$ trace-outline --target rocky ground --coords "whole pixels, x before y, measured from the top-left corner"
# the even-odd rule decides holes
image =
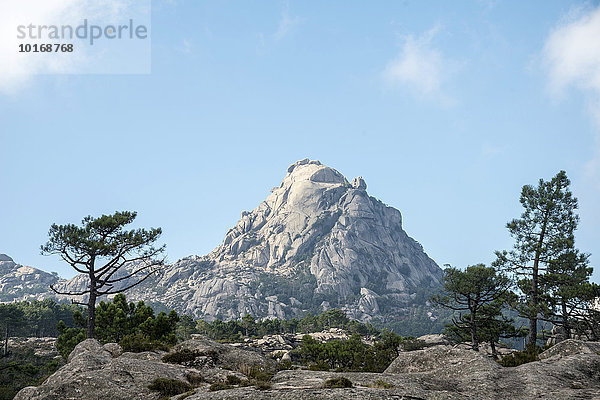
[[[296,369],[277,371],[275,363],[254,351],[217,343],[203,337],[198,336],[177,346],[169,353],[162,352],[124,353],[117,344],[100,345],[96,340],[87,340],[78,345],[69,357],[69,362],[38,387],[25,388],[17,395],[16,400],[123,399],[281,399],[451,399],[600,399],[600,344],[570,340],[559,343],[541,355],[541,360],[512,368],[502,367],[485,354],[445,344],[435,344],[422,350],[401,353],[384,373],[342,373]],[[177,393],[165,394],[148,388],[158,378],[169,379],[181,386]],[[325,388],[331,379],[346,378],[353,387]]]

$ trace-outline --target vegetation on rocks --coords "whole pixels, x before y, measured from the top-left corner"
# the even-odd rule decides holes
[[[344,377],[339,377],[335,378],[331,378],[326,380],[323,384],[323,388],[348,388],[353,387],[353,383],[348,379]]]
[[[305,366],[313,370],[330,370],[364,372],[383,372],[398,355],[399,347],[406,342],[413,342],[410,338],[403,338],[389,331],[383,333],[382,338],[372,345],[365,344],[357,333],[348,340],[334,340],[322,343],[307,335],[303,339],[300,347],[293,352]]]
[[[179,316],[172,310],[169,314],[161,311],[156,317],[151,307],[147,306],[141,301],[136,304],[127,302],[125,295],[119,294],[113,298],[112,302],[101,301],[96,310],[96,337],[102,343],[108,343],[115,342],[120,344],[124,351],[138,352],[153,350],[168,350],[170,346],[176,344],[177,340],[175,333]],[[66,359],[75,346],[86,338],[85,330],[86,322],[80,310],[74,312],[74,319],[79,328],[67,328],[64,323],[59,323],[59,330],[60,334],[57,341],[57,348],[61,355]]]
[[[192,386],[185,382],[176,379],[164,378],[157,378],[147,387],[151,390],[160,392],[164,396],[172,396],[180,394],[187,392],[192,389]]]
[[[26,386],[34,385],[38,385],[50,375],[56,371],[59,366],[59,362],[53,358],[53,354],[43,355],[36,355],[33,348],[30,346],[26,345],[21,347],[15,348],[5,357],[0,357],[0,400],[9,400],[13,398],[19,390]]]

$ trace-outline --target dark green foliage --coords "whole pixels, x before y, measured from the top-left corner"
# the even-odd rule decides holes
[[[527,347],[526,349],[522,351],[514,352],[511,354],[504,357],[498,361],[502,366],[507,367],[515,367],[527,363],[540,360],[538,354],[543,350],[539,347],[535,348],[531,347]]]
[[[190,391],[192,388],[192,386],[185,382],[179,380],[167,378],[156,378],[148,387],[150,390],[157,391],[164,396],[172,396],[184,393]]]
[[[272,379],[273,375],[274,375],[272,371],[267,370],[259,366],[254,366],[250,368],[250,369],[246,374],[251,381],[260,382],[268,382]]]
[[[260,381],[261,382],[256,382],[254,385],[255,388],[259,390],[267,390],[271,389],[272,385],[268,382],[264,382]]]
[[[64,360],[67,360],[69,355],[76,345],[86,339],[85,328],[69,328],[65,325],[63,321],[60,321],[57,327],[59,334],[56,344],[57,350]]]
[[[181,364],[193,361],[198,357],[205,354],[187,349],[182,349],[182,350],[164,355],[161,360],[168,363]]]
[[[190,339],[192,334],[197,333],[196,327],[196,323],[193,318],[188,315],[181,315],[177,323],[176,328],[176,336],[179,341],[184,341]]]
[[[304,336],[300,347],[292,352],[311,370],[327,370],[334,369],[339,371],[374,372],[383,372],[398,355],[398,348],[405,339],[389,331],[385,331],[379,341],[372,346],[366,344],[362,342],[360,335],[356,334],[347,340],[335,340],[323,343],[317,341],[308,335]]]
[[[58,303],[52,299],[46,299],[41,301],[37,300],[11,303],[7,304],[0,304],[0,337],[3,337],[5,333],[5,322],[11,321],[9,329],[11,337],[58,337],[57,326],[58,322],[62,320],[67,326],[72,327],[76,325],[73,319],[73,313],[80,309],[77,305]],[[9,313],[13,317],[9,318],[2,316]]]
[[[159,350],[162,351],[169,351],[171,343],[168,343],[163,341],[150,339],[149,337],[143,334],[139,333],[133,333],[135,334],[126,335],[119,343],[124,351],[138,353],[136,352],[153,351]]]
[[[594,270],[588,264],[589,255],[580,253],[577,249],[571,247],[549,262],[546,273],[540,277],[540,299],[543,319],[563,328],[567,338],[571,337],[573,331],[583,324],[592,333],[586,336],[593,340],[597,337],[590,323],[594,318],[592,306],[596,298],[600,296],[600,285],[588,282]]]
[[[42,254],[58,255],[79,273],[86,275],[89,281],[85,288],[74,292],[59,292],[51,284],[50,289],[60,295],[87,295],[88,299],[87,304],[79,303],[87,306],[88,313],[87,330],[87,338],[95,338],[96,308],[96,301],[100,296],[121,293],[147,279],[156,268],[164,264],[164,258],[158,259],[165,250],[165,246],[152,247],[162,233],[161,228],[124,230],[124,226],[134,222],[137,212],[116,212],[112,215],[103,215],[97,218],[90,216],[84,218],[80,227],[73,224],[61,225],[53,224],[48,233],[49,241],[41,247]],[[128,270],[123,267],[133,262],[133,267]]]
[[[34,349],[30,347],[20,347],[12,350],[7,357],[0,357],[0,400],[11,400],[21,388],[28,386],[36,386],[42,383],[46,378],[57,370],[60,365],[52,356],[41,356],[35,355]]]
[[[209,391],[215,391],[232,389],[235,388],[231,385],[227,384],[223,382],[214,382],[216,383],[212,383],[209,388]]]
[[[420,350],[424,348],[426,343],[422,340],[416,338],[410,337],[406,337],[408,338],[402,338],[400,345],[404,351],[411,351]]]
[[[368,386],[370,387],[380,389],[391,389],[395,387],[394,385],[387,382],[383,380],[379,379]]]
[[[210,323],[202,320],[198,321],[197,326],[198,332],[205,335],[211,339],[228,342],[241,341],[244,336],[255,337],[262,337],[266,335],[304,332],[306,333],[319,331],[331,328],[340,328],[350,333],[358,333],[362,335],[375,335],[380,332],[370,324],[363,324],[357,321],[349,319],[341,310],[332,309],[317,315],[309,313],[302,319],[293,318],[289,320],[269,319],[257,321],[250,315],[246,315],[240,320],[232,320],[225,322],[218,319]]]
[[[580,219],[575,212],[578,206],[577,200],[569,190],[570,181],[564,171],[560,171],[551,181],[540,180],[537,187],[529,185],[523,186],[520,198],[523,209],[521,218],[510,221],[506,226],[515,241],[512,251],[496,251],[497,260],[493,263],[498,268],[513,274],[515,281],[521,293],[521,298],[515,308],[521,316],[529,319],[529,327],[528,346],[535,346],[537,341],[537,323],[538,317],[543,310],[543,301],[544,289],[541,284],[541,277],[544,273],[560,255],[574,249],[574,232]]]
[[[158,350],[168,351],[170,347],[177,342],[175,331],[179,318],[176,312],[172,311],[167,314],[161,311],[156,317],[151,307],[147,306],[143,302],[133,303],[128,303],[124,294],[117,294],[111,302],[100,302],[96,310],[96,337],[102,343],[116,342],[120,344],[124,351],[135,352]],[[65,360],[75,346],[86,338],[85,328],[69,328],[61,321],[59,328],[60,334],[57,341],[57,348]],[[81,326],[85,326],[85,319],[79,310],[74,315],[74,320]]]
[[[493,348],[500,338],[515,333],[511,321],[504,318],[502,311],[506,304],[512,302],[514,296],[509,289],[511,285],[510,279],[493,268],[480,264],[467,267],[464,271],[449,266],[444,272],[442,293],[432,297],[432,301],[441,306],[458,312],[446,329],[447,333],[461,341],[468,339],[472,344],[473,350],[478,351],[480,342],[489,341]]]
[[[336,377],[338,378],[333,378],[329,379],[324,382],[322,387],[325,388],[349,388],[353,387],[353,383],[348,379],[344,377]]]
[[[238,377],[234,375],[228,375],[226,378],[226,383],[230,385],[237,385],[241,384],[242,380]]]
[[[102,301],[97,308],[96,327],[96,336],[98,340],[105,343],[112,342],[120,343],[125,337],[136,333],[146,337],[146,341],[158,341],[172,345],[176,343],[175,331],[179,317],[175,311],[171,311],[168,315],[164,312],[161,312],[155,317],[153,309],[142,302],[128,304],[125,295],[119,294],[113,298],[112,302],[106,302]]]

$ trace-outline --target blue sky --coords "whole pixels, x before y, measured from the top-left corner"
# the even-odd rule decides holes
[[[152,1],[152,74],[139,75],[4,75],[0,81],[0,250],[20,262],[70,277],[74,273],[57,258],[38,255],[51,223],[79,222],[83,216],[136,209],[138,226],[162,226],[170,261],[193,254],[204,255],[218,245],[243,210],[254,209],[282,179],[288,165],[307,156],[336,168],[348,178],[363,175],[370,194],[403,212],[405,231],[421,243],[436,263],[458,266],[492,262],[494,250],[509,249],[513,244],[504,224],[521,213],[519,197],[521,187],[566,170],[580,204],[581,224],[576,236],[579,249],[592,254],[596,282],[600,281],[600,132],[600,27],[598,2],[562,1],[513,2],[509,1],[382,1],[378,2],[348,1]]]

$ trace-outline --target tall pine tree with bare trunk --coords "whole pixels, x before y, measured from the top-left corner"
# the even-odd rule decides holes
[[[40,247],[43,255],[57,254],[74,269],[88,278],[88,288],[72,291],[62,291],[51,285],[51,288],[56,294],[72,296],[87,296],[87,303],[72,300],[74,303],[88,307],[87,338],[95,338],[95,317],[96,301],[100,296],[121,293],[141,283],[165,263],[163,255],[166,246],[153,247],[162,232],[161,228],[124,230],[124,226],[132,223],[136,216],[136,212],[123,211],[95,218],[88,216],[83,219],[80,227],[73,224],[61,225],[53,224],[50,229],[48,242]]]
[[[520,219],[514,219],[507,223],[507,228],[515,241],[512,251],[497,251],[494,266],[512,274],[521,293],[522,297],[517,307],[520,315],[529,319],[529,331],[527,341],[527,345],[535,348],[537,337],[537,323],[542,311],[541,277],[558,257],[574,245],[574,232],[580,219],[575,212],[578,206],[577,200],[569,189],[570,182],[564,170],[560,172],[549,181],[540,180],[537,187],[529,185],[523,186],[520,199],[523,210]]]

